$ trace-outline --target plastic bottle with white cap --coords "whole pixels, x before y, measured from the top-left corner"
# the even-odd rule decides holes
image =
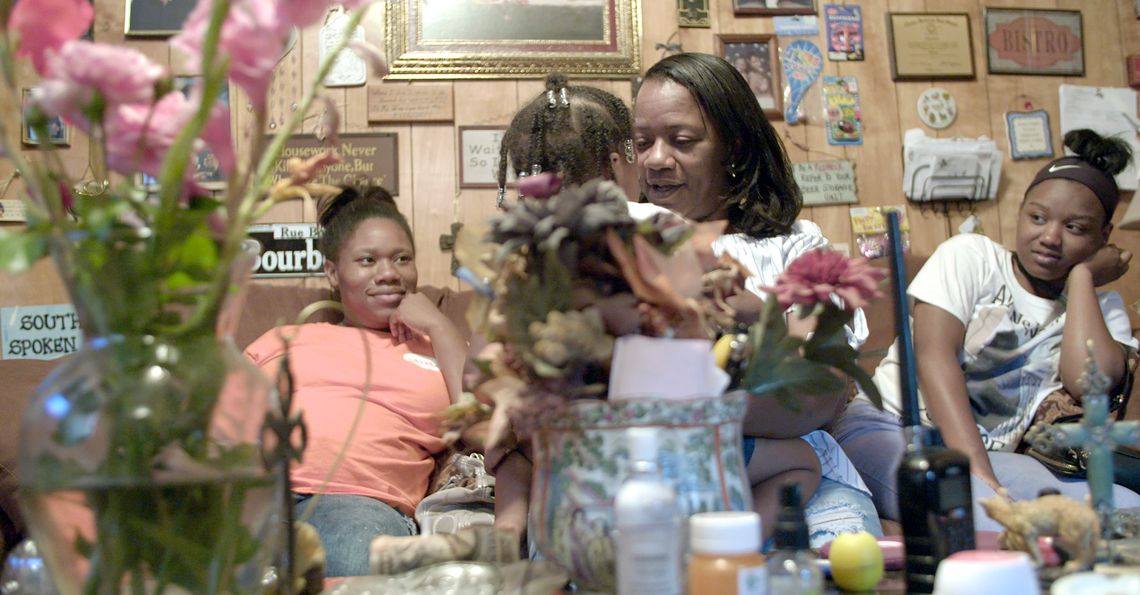
[[[660,474],[657,463],[658,439],[656,428],[629,428],[627,435],[631,466],[631,472],[618,491],[614,502],[617,554],[617,591],[619,595],[678,595],[682,594],[681,529],[681,515],[674,486]]]
[[[765,595],[767,591],[767,573],[765,557],[760,553],[761,519],[756,512],[708,512],[691,515],[689,522],[691,556],[688,568],[688,595]]]

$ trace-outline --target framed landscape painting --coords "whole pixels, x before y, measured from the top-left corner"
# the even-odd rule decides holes
[[[533,3],[491,2],[484,0],[408,0],[386,4],[386,47],[391,79],[538,78],[552,71],[595,78],[626,78],[640,71],[640,0],[545,0]]]

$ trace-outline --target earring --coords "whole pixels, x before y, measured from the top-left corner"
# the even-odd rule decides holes
[[[728,173],[730,177],[734,180],[736,179],[737,175],[735,169],[735,164],[731,164],[728,168]]]
[[[505,187],[499,185],[496,200],[496,207],[499,209],[504,209],[505,197]]]
[[[635,155],[634,150],[633,143],[632,139],[626,139],[624,143],[624,148],[625,158],[627,162],[631,164],[635,162]]]
[[[570,100],[567,88],[562,86],[559,91],[560,102],[562,107],[570,107]]]
[[[553,90],[547,90],[547,98],[548,108],[552,109],[556,107],[557,103],[555,93]]]

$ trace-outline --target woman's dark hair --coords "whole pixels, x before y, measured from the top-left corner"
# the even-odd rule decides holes
[[[1103,137],[1089,129],[1078,129],[1067,132],[1063,138],[1063,144],[1071,150],[1082,160],[1110,177],[1114,176],[1126,168],[1132,156],[1130,147],[1125,141],[1114,137]]]
[[[563,175],[567,182],[577,184],[599,177],[614,178],[609,156],[613,151],[626,152],[626,159],[632,159],[632,121],[629,109],[618,97],[595,87],[570,85],[566,76],[559,73],[547,74],[545,82],[546,91],[534,98],[516,113],[501,142],[498,182],[501,189],[505,185],[508,166],[519,172],[532,173],[532,166],[537,165],[540,171],[554,171]]]
[[[666,57],[650,68],[644,80],[667,79],[684,86],[691,92],[726,149],[725,165],[727,217],[732,230],[759,238],[788,234],[802,207],[802,194],[792,175],[792,170],[783,145],[776,131],[766,118],[747,82],[733,66],[723,59],[709,54],[681,53]]]
[[[360,187],[345,187],[341,192],[322,204],[318,205],[318,222],[322,231],[318,243],[318,249],[326,259],[335,261],[343,244],[361,222],[374,218],[389,219],[396,222],[407,234],[409,239],[414,241],[414,236],[406,219],[399,211],[392,196],[384,188],[377,186],[362,186]]]

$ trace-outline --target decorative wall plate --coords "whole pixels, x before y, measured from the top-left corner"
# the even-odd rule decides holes
[[[921,94],[917,103],[917,108],[920,119],[926,126],[935,129],[944,129],[950,126],[956,118],[957,112],[956,102],[946,89],[939,87],[932,87]]]

